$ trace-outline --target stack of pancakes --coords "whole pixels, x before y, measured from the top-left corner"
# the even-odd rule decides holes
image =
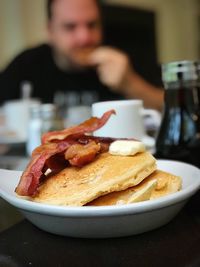
[[[33,201],[50,204],[57,205],[77,206],[90,205],[100,206],[105,205],[120,205],[157,198],[180,190],[181,186],[181,178],[171,174],[158,170],[156,166],[156,159],[147,151],[131,156],[110,155],[110,152],[99,154],[95,160],[81,168],[75,167],[68,167],[56,174],[51,176],[40,185],[36,194],[32,199]]]

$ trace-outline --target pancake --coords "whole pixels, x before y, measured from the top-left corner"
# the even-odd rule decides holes
[[[166,195],[174,193],[180,190],[182,186],[182,182],[181,177],[173,175],[173,174],[158,170],[148,177],[148,180],[156,179],[157,180],[157,184],[156,188],[152,192],[150,199],[154,199],[159,198]]]
[[[96,206],[119,205],[126,204],[158,198],[172,193],[176,192],[181,189],[181,178],[166,172],[158,170],[156,170],[148,177],[139,184],[122,191],[118,192],[114,192],[98,198],[87,205]]]
[[[102,153],[92,162],[81,168],[73,167],[68,167],[57,174],[50,177],[40,186],[36,195],[32,198],[33,201],[50,204],[57,205],[82,206],[103,195],[116,191],[121,191],[138,184],[156,170],[156,160],[151,154],[147,152],[139,153],[133,156],[115,156],[108,153]]]

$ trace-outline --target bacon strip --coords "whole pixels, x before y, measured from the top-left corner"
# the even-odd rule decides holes
[[[58,143],[53,143],[45,145],[42,145],[33,152],[31,161],[30,162],[25,170],[22,175],[19,183],[15,191],[18,194],[24,196],[29,196],[34,195],[38,186],[39,186],[40,180],[46,170],[45,167],[45,162],[52,156],[58,153],[60,153],[64,151],[72,145],[70,144],[72,143],[63,141],[64,142]],[[45,169],[43,173],[43,168]]]
[[[103,126],[108,120],[112,114],[116,114],[114,110],[110,110],[106,112],[105,112],[101,118],[93,117],[87,120],[81,124],[77,126],[73,126],[68,128],[61,131],[54,131],[43,134],[42,139],[42,144],[43,144],[57,140],[63,140],[69,136],[69,135],[76,134],[89,134],[97,130]]]
[[[96,144],[94,141],[90,141],[89,143],[85,145],[77,144],[72,145],[65,153],[65,159],[70,161],[69,162],[69,163],[74,166],[81,167],[94,160],[95,157],[99,151],[100,151],[101,147],[100,143]]]
[[[100,118],[93,118],[75,127],[75,126],[65,130],[56,132],[52,135],[48,133],[44,135],[43,142],[45,143],[38,147],[33,151],[31,160],[21,177],[20,181],[15,191],[18,194],[24,196],[31,196],[35,194],[40,183],[40,181],[48,167],[54,166],[50,158],[58,154],[66,152],[68,148],[74,144],[88,144],[92,140],[96,141],[96,143],[102,143],[105,145],[101,145],[101,149],[104,147],[109,147],[106,145],[110,143],[114,140],[111,138],[101,138],[90,136],[84,135],[87,133],[92,132],[98,129],[104,125],[107,121],[111,115],[115,113],[113,110],[107,112]],[[74,159],[70,159],[71,163],[77,166],[83,165],[83,164],[93,160],[97,152],[91,152],[91,149],[88,156],[84,153],[78,153]],[[57,142],[50,142],[54,140]],[[101,140],[100,142],[97,140]]]

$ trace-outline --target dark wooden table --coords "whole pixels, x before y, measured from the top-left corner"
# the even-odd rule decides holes
[[[167,266],[186,267],[200,267],[200,193],[198,193],[174,219],[166,225],[156,230],[138,235],[123,238],[103,239],[81,239],[64,237],[50,234],[39,229],[26,220],[24,220],[19,223],[0,233],[0,266],[5,267],[32,266],[42,267],[51,266],[57,267],[66,266],[79,266],[83,267],[88,266],[96,267],[101,266],[133,266],[162,267]]]

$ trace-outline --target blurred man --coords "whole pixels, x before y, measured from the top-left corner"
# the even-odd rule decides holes
[[[138,75],[132,67],[126,54],[110,47],[101,46],[102,42],[102,27],[100,9],[99,4],[97,0],[48,0],[47,6],[48,12],[48,45],[44,45],[24,52],[15,59],[0,76],[1,102],[7,99],[18,98],[20,93],[19,90],[22,81],[27,80],[33,84],[33,96],[41,98],[45,102],[52,101],[56,91],[74,91],[80,94],[84,91],[91,92],[95,91],[98,92],[99,100],[107,100],[121,98],[142,98],[146,107],[161,109],[163,101],[163,92],[147,82]],[[2,95],[2,90],[6,90],[4,95]]]

